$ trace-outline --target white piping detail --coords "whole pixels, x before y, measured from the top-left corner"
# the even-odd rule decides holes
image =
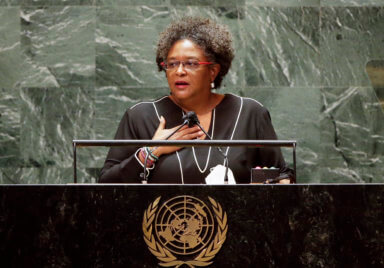
[[[181,176],[181,181],[183,185],[184,183],[183,172],[180,158],[178,153],[176,150],[176,155],[178,159],[179,163],[180,170]]]
[[[208,154],[206,162],[204,169],[201,169],[197,160],[194,147],[192,145],[192,148],[194,159],[199,171],[203,174],[207,169],[209,163],[211,151],[211,145],[209,148]],[[213,111],[213,115],[212,132],[211,138],[213,141],[214,137],[215,119],[215,108]]]
[[[163,96],[163,97],[159,99],[154,101],[154,102],[158,102],[166,98],[168,98],[168,96]]]
[[[130,110],[141,104],[152,104],[156,102],[158,102],[164,99],[165,98],[169,97],[167,96],[163,96],[163,97],[159,99],[152,102],[140,102],[136,104],[131,107],[130,106]]]
[[[263,104],[256,100],[251,98],[246,97],[242,97],[243,99],[247,99],[253,101],[257,103],[263,107],[264,107]]]
[[[230,138],[230,140],[232,140],[235,132],[236,131],[239,119],[242,109],[243,105],[243,98],[235,95],[232,95],[237,97],[240,98],[241,104],[240,103],[240,108],[238,114],[235,124],[232,134]],[[226,154],[228,158],[228,154],[230,147],[228,146],[226,150]],[[225,161],[224,159],[223,165],[225,165]]]
[[[155,103],[160,101],[163,100],[163,99],[168,97],[169,96],[165,96],[161,98],[160,99],[153,102],[152,103],[154,107],[155,111],[159,121],[160,121],[160,117],[158,113],[158,111],[156,107]]]
[[[136,104],[129,108],[131,111],[133,109],[137,106],[141,104],[150,104],[153,102],[140,102]]]
[[[154,108],[159,121],[160,121],[160,117],[158,113],[158,111],[154,102],[152,103]]]

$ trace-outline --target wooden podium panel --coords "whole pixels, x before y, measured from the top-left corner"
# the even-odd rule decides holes
[[[219,251],[215,253],[211,267],[363,267],[384,265],[384,185],[349,185],[228,185],[222,186],[188,185],[0,185],[0,254],[2,267],[157,267],[161,261],[150,252],[143,233],[143,218],[150,220],[150,213],[163,220],[173,216],[159,216],[155,213],[167,210],[167,201],[185,196],[195,205],[191,209],[196,212],[196,220],[208,212],[200,212],[208,207],[213,210],[211,200],[215,200],[222,209],[221,220],[226,215],[227,232],[219,231],[226,239]],[[179,235],[175,240],[185,239],[192,227],[192,221],[189,225],[173,227],[171,235]],[[156,235],[154,226],[151,230],[154,239],[162,249],[172,244],[170,240],[164,243],[165,229],[161,235]],[[204,223],[188,234],[195,239],[198,235],[207,240],[199,230]],[[179,260],[186,261],[196,258],[197,254],[178,257],[177,253],[171,253]],[[212,239],[217,238],[218,223],[212,231]],[[173,213],[182,213],[175,205]],[[161,197],[156,208],[153,201]],[[200,200],[205,205],[196,205],[199,201],[192,200]],[[213,239],[206,242],[209,247]],[[213,218],[218,216],[213,211]],[[155,253],[160,250],[157,246]]]

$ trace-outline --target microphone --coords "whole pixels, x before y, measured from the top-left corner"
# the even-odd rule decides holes
[[[182,124],[188,124],[188,127],[191,127],[195,125],[199,125],[199,120],[195,112],[194,111],[190,111],[183,115],[182,120],[184,120],[184,123]]]
[[[211,136],[208,134],[200,124],[200,122],[195,112],[193,111],[188,111],[183,117],[184,122],[183,125],[188,123],[188,127],[193,127],[191,126],[197,125],[204,133],[209,139],[210,140],[212,140]],[[224,184],[228,184],[228,170],[229,166],[227,154],[222,151],[220,147],[216,147],[219,152],[221,153],[224,158],[225,167]]]

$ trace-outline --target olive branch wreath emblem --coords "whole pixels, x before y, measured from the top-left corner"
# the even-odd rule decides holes
[[[213,263],[213,261],[211,261],[219,251],[226,239],[226,235],[228,230],[227,219],[227,214],[222,209],[221,205],[209,196],[208,198],[211,203],[218,225],[217,231],[216,235],[209,245],[205,248],[192,260],[185,261],[179,260],[167,249],[161,246],[159,242],[156,241],[152,231],[152,224],[155,218],[161,196],[160,196],[151,203],[144,213],[142,227],[144,236],[144,240],[152,254],[157,257],[157,259],[161,261],[158,265],[165,267],[173,267],[177,268],[184,264],[192,268],[196,266],[202,267],[207,266]]]

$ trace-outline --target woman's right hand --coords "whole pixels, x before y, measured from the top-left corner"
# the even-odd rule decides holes
[[[202,132],[198,126],[194,126],[190,128],[186,125],[179,130],[168,139],[171,140],[188,140],[199,139],[203,138],[205,134]],[[165,117],[161,116],[159,125],[152,139],[153,140],[164,140],[176,130],[179,126],[169,129],[165,129],[165,123],[166,125]],[[158,157],[164,154],[172,153],[182,148],[183,147],[169,146],[162,146],[157,148],[152,152]]]

